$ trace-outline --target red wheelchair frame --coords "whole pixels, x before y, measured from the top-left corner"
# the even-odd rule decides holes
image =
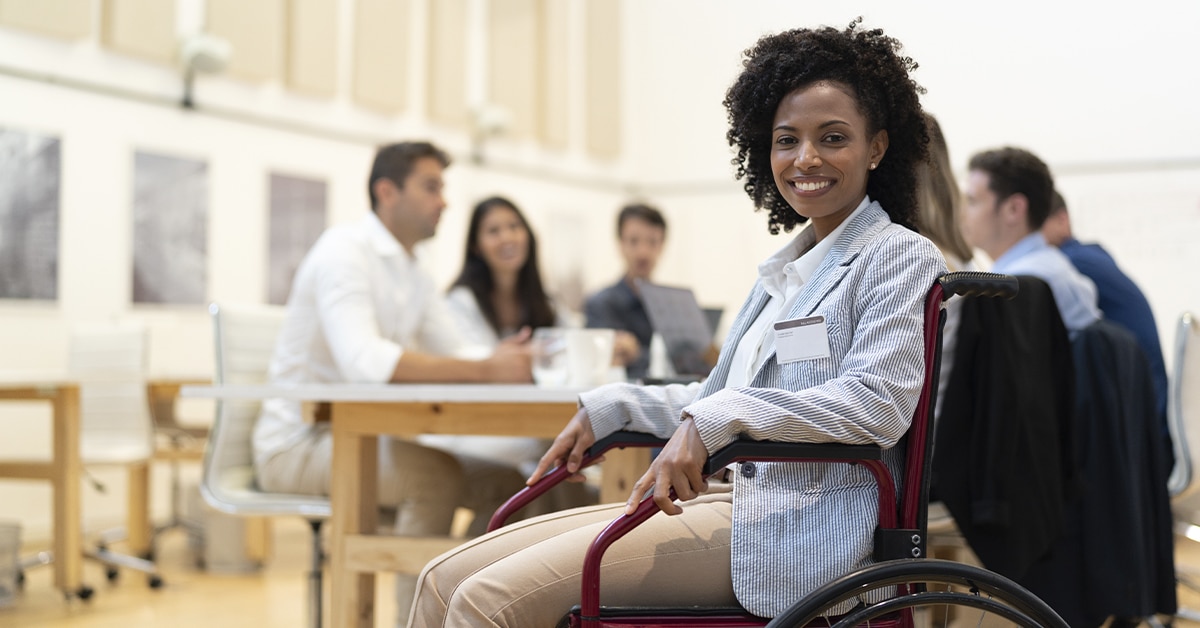
[[[983,590],[1008,601],[1005,605],[986,597],[958,603],[995,612],[1022,625],[1067,627],[1052,609],[1013,582],[983,569],[926,558],[926,515],[930,478],[927,471],[933,440],[930,430],[937,388],[945,301],[954,295],[1013,298],[1018,290],[1015,277],[988,273],[964,272],[943,275],[928,292],[924,308],[924,380],[911,425],[903,441],[906,451],[903,483],[898,500],[893,477],[882,459],[882,448],[871,445],[818,444],[739,440],[712,454],[704,467],[706,477],[737,461],[840,462],[863,465],[875,476],[879,491],[879,518],[873,554],[876,564],[847,575],[811,594],[773,621],[751,615],[743,609],[661,609],[600,607],[599,599],[601,557],[610,545],[660,510],[651,497],[644,498],[633,514],[616,518],[594,539],[584,558],[580,603],[565,620],[571,628],[682,626],[728,627],[857,625],[865,613],[853,612],[843,618],[825,618],[822,611],[837,602],[851,599],[865,587],[895,586],[896,595],[878,606],[879,621],[872,621],[871,626],[913,626],[911,608],[919,598],[930,604],[942,593],[925,590],[924,583],[963,584],[975,591]],[[514,496],[496,511],[489,524],[489,531],[500,527],[513,513],[570,475],[562,466]],[[591,464],[608,449],[632,446],[660,446],[666,441],[645,433],[619,432],[596,442],[585,457],[584,466]]]

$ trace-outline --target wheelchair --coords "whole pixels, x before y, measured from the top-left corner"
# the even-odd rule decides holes
[[[883,626],[903,628],[928,625],[971,625],[1067,628],[1067,624],[1042,600],[1007,578],[976,566],[926,557],[929,480],[928,466],[933,442],[931,423],[939,370],[945,301],[952,296],[1014,298],[1019,287],[1014,277],[989,273],[961,272],[941,276],[928,293],[925,304],[924,382],[910,429],[902,442],[906,455],[900,494],[878,446],[866,445],[791,443],[739,440],[712,454],[704,469],[706,477],[736,462],[760,461],[783,462],[840,462],[862,465],[874,475],[879,489],[879,520],[874,542],[874,563],[836,579],[798,601],[784,613],[772,619],[757,617],[740,608],[635,608],[600,606],[600,563],[606,548],[659,511],[651,496],[645,498],[632,515],[617,517],[594,539],[584,558],[580,602],[558,625],[571,628],[648,628],[662,626],[694,626],[707,628],[821,626]],[[513,513],[569,476],[562,466],[515,495],[492,516],[488,531],[501,527]],[[583,465],[591,464],[609,449],[636,446],[661,446],[665,441],[645,433],[619,432],[598,441],[588,451]],[[835,616],[830,610],[850,603],[851,611]]]

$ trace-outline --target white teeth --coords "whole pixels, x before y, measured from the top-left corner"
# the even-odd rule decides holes
[[[827,181],[815,182],[799,182],[793,183],[800,191],[813,191],[827,187],[831,183]]]

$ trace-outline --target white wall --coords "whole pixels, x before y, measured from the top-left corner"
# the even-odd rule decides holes
[[[1200,119],[1193,111],[1200,93],[1199,3],[1150,0],[1130,11],[1105,13],[1092,5],[1019,1],[988,9],[943,0],[922,4],[881,1],[828,5],[779,0],[623,0],[624,158],[613,164],[597,164],[574,150],[556,153],[501,139],[488,145],[489,164],[478,168],[463,157],[447,172],[449,211],[423,257],[441,284],[457,272],[471,202],[493,192],[508,195],[526,210],[541,240],[544,272],[553,280],[579,272],[587,290],[607,284],[619,274],[612,224],[616,208],[629,197],[643,198],[663,208],[671,225],[659,281],[694,286],[701,303],[727,307],[726,326],[754,278],[756,265],[788,236],[771,237],[731,174],[721,99],[739,67],[739,53],[762,34],[792,26],[845,25],[856,15],[898,37],[921,66],[915,77],[929,90],[925,102],[943,123],[957,168],[976,150],[1007,143],[1029,147],[1049,162],[1069,203],[1079,236],[1103,242],[1148,294],[1165,334],[1183,308],[1200,309],[1200,288],[1187,269],[1200,267]],[[170,106],[182,85],[175,70],[108,54],[93,41],[61,42],[0,28],[0,66],[150,95],[147,102],[0,74],[0,126],[58,135],[63,140],[59,301],[52,303],[0,302],[0,369],[62,370],[65,362],[67,328],[91,318],[135,318],[151,325],[151,374],[204,374],[211,368],[208,324],[202,307],[134,306],[130,303],[132,153],[140,148],[204,159],[209,163],[209,299],[259,302],[265,298],[267,172],[278,171],[327,180],[330,223],[350,220],[366,209],[365,179],[374,140],[428,137],[465,156],[469,138],[427,125],[415,114],[386,117],[356,108],[342,93],[327,102],[294,96],[278,88],[207,77],[196,84],[201,113]],[[44,410],[29,404],[0,405],[0,455],[45,455],[49,449]],[[48,490],[36,484],[0,481],[0,519],[20,518],[30,538],[45,538],[50,514]],[[100,474],[111,486],[106,497],[85,488],[89,530],[119,521],[123,494],[119,474]],[[162,472],[156,474],[156,513],[166,512]],[[317,135],[287,125],[317,128]]]
[[[751,206],[732,179],[721,99],[740,68],[741,53],[761,35],[789,28],[831,25],[840,28],[862,15],[865,27],[878,27],[904,44],[904,52],[920,64],[913,77],[927,89],[923,105],[941,121],[955,168],[963,172],[972,153],[1006,144],[1030,149],[1048,162],[1070,207],[1077,237],[1102,242],[1148,295],[1165,344],[1169,344],[1175,318],[1184,308],[1200,309],[1200,284],[1183,269],[1200,267],[1200,116],[1194,112],[1200,97],[1200,3],[1171,0],[1149,0],[1115,11],[1084,3],[1022,0],[988,4],[938,1],[916,3],[887,0],[821,3],[786,1],[656,0],[626,3],[627,122],[627,170],[646,194],[668,208],[674,230],[682,219],[694,221],[705,245],[723,251],[720,256],[705,255],[694,243],[681,252],[680,239],[672,235],[665,266],[676,273],[695,263],[691,281],[708,301],[740,302],[754,270],[743,266],[763,259],[786,238],[765,236],[765,216],[750,216]]]

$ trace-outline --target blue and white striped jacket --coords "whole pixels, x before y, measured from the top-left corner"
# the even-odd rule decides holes
[[[937,277],[946,271],[943,258],[932,242],[892,222],[876,202],[854,216],[800,294],[786,319],[822,315],[826,319],[831,357],[780,365],[771,354],[747,387],[726,388],[732,354],[740,340],[770,298],[758,282],[735,319],[712,374],[703,384],[645,387],[623,384],[605,386],[580,396],[598,438],[625,428],[670,437],[685,411],[692,417],[710,453],[740,437],[786,441],[873,444],[888,448],[883,458],[898,479],[904,453],[893,447],[908,430],[923,377],[923,299]],[[752,472],[735,473],[733,505],[732,575],[736,597],[747,610],[764,617],[775,616],[817,587],[870,562],[877,516],[877,489],[870,473],[861,467],[843,464],[759,463]]]

